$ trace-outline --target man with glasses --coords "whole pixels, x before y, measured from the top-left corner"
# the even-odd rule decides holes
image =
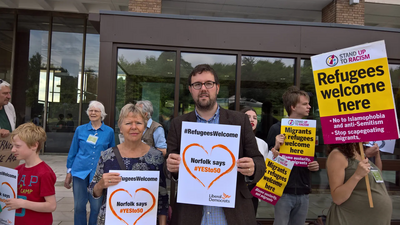
[[[9,136],[11,131],[12,132],[15,128],[16,124],[16,117],[15,110],[12,104],[9,102],[11,98],[11,90],[10,85],[9,83],[5,81],[0,79],[0,136],[3,138]]]
[[[265,165],[263,157],[258,150],[255,137],[248,119],[244,113],[237,112],[224,109],[217,104],[217,97],[220,87],[218,78],[214,70],[209,65],[203,64],[195,67],[188,77],[188,87],[196,106],[194,111],[176,118],[172,120],[167,140],[167,158],[166,163],[167,175],[176,180],[178,179],[179,165],[181,160],[180,155],[181,133],[183,121],[220,124],[237,125],[241,126],[240,142],[239,149],[239,159],[237,160],[238,176],[237,174],[236,201],[235,208],[227,208],[187,204],[175,203],[172,212],[172,220],[171,224],[180,224],[184,225],[191,224],[201,225],[206,224],[210,225],[245,224],[256,224],[252,202],[251,200],[252,196],[247,187],[245,179],[249,181],[257,182],[263,175],[265,171]]]

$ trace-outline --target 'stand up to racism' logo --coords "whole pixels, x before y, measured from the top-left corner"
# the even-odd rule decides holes
[[[294,120],[289,120],[288,123],[289,125],[293,125],[294,124]]]
[[[300,121],[296,121],[295,124],[298,126],[309,126],[311,125],[307,122],[309,121],[305,121],[299,120]]]
[[[329,55],[326,60],[326,64],[331,67],[336,66],[338,63],[338,57],[334,55]]]

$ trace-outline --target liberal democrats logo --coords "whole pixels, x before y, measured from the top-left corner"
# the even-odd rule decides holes
[[[293,125],[294,124],[294,120],[289,120],[288,123],[289,125]]]
[[[326,60],[326,64],[331,67],[336,66],[338,63],[338,57],[334,55],[330,55]]]

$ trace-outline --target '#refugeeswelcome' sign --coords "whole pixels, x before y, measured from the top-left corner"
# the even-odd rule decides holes
[[[139,171],[117,170],[111,170],[108,172],[116,172],[120,174],[122,181],[116,185],[108,187],[106,205],[106,216],[105,225],[125,224],[146,225],[156,225],[157,221],[158,201],[160,180],[159,175],[159,171]]]
[[[375,141],[399,138],[399,131],[394,102],[385,46],[384,41],[376,41],[378,42],[369,43],[318,55],[311,57],[311,59],[323,133],[324,141],[325,144]]]

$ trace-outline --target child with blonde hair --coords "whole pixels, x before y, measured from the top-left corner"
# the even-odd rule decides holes
[[[17,159],[18,160],[23,160],[26,162],[14,168],[18,171],[18,197],[13,199],[8,199],[6,202],[6,207],[10,210],[16,210],[15,225],[32,225],[36,224],[51,225],[53,222],[52,213],[56,208],[55,188],[56,176],[52,169],[44,162],[39,158],[39,152],[44,146],[46,139],[46,134],[43,128],[36,125],[30,122],[21,125],[11,133],[11,141],[13,145],[12,152]]]

